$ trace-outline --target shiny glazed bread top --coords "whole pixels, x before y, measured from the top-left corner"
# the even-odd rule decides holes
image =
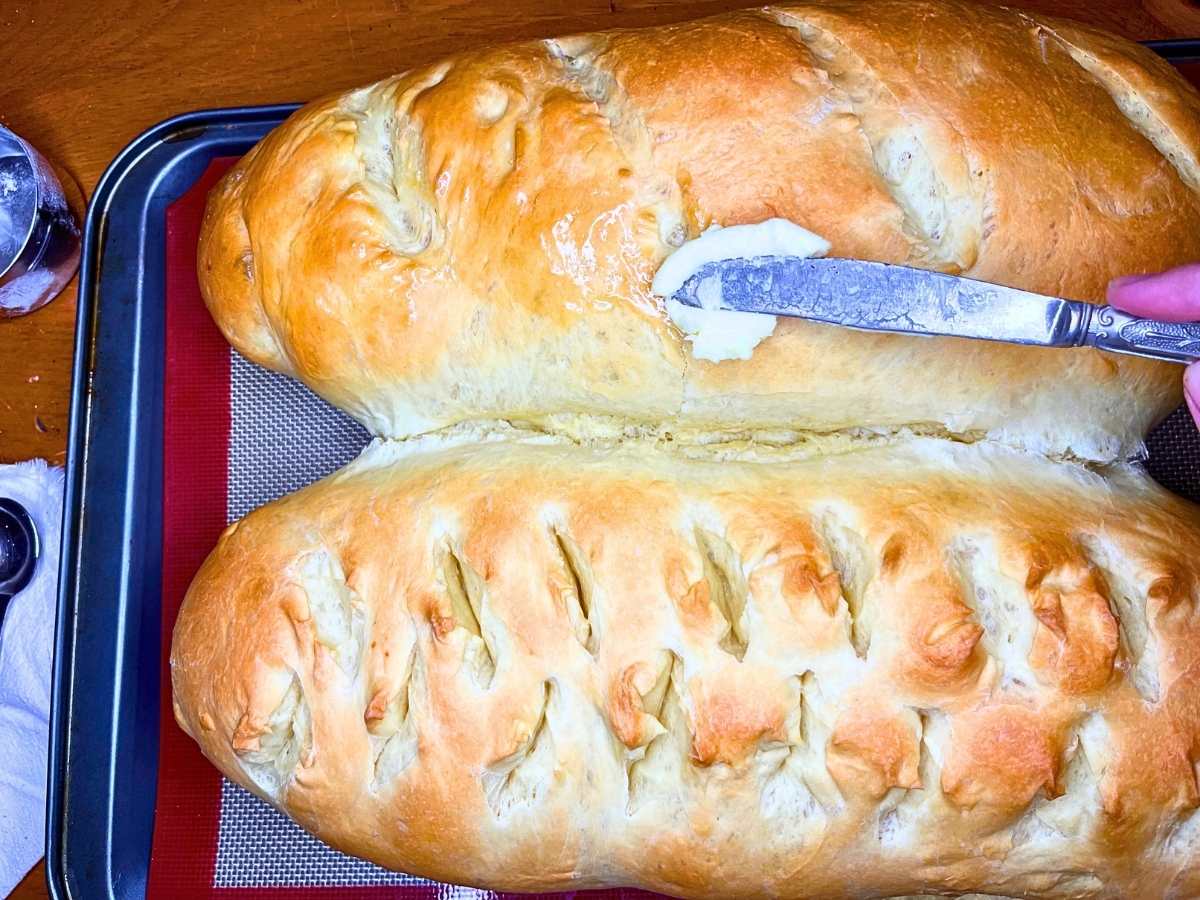
[[[785,217],[829,239],[834,255],[904,262],[1075,298],[1100,300],[1110,276],[1157,269],[1200,257],[1198,95],[1150,51],[1080,26],[965,2],[831,2],[764,8],[654,29],[577,36],[472,52],[309,105],[269,136],[226,177],[210,199],[200,252],[201,285],[212,314],[235,347],[254,361],[296,376],[383,436],[406,436],[473,419],[505,419],[568,434],[656,427],[685,442],[728,432],[784,434],[906,428],[970,438],[986,436],[1049,453],[1108,460],[1128,451],[1179,397],[1174,367],[1083,350],[1054,352],[979,342],[866,334],[786,320],[748,359],[715,364],[695,359],[649,284],[665,256],[707,227]]]

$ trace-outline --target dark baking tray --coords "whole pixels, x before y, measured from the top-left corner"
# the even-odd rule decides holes
[[[297,105],[192,112],[169,119],[139,136],[112,162],[97,186],[87,213],[79,282],[50,743],[46,870],[51,896],[58,898],[144,897],[151,845],[158,757],[161,626],[162,393],[164,361],[164,220],[166,207],[193,185],[214,157],[242,155],[290,113]]]
[[[96,188],[87,215],[80,273],[50,739],[46,870],[51,895],[56,898],[142,898],[145,892],[153,826],[159,736],[162,446],[162,394],[164,359],[164,216],[166,207],[190,187],[214,157],[241,155],[295,109],[296,104],[193,112],[167,120],[139,136],[113,161]],[[1176,64],[1200,64],[1200,40],[1150,42],[1151,47]]]

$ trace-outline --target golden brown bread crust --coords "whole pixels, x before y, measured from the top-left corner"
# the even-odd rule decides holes
[[[215,764],[335,846],[386,865],[438,879],[526,891],[627,883],[682,896],[875,897],[934,890],[1044,897],[1193,897],[1200,891],[1200,801],[1193,767],[1200,753],[1200,632],[1196,602],[1200,531],[1194,511],[1130,468],[1107,477],[997,447],[932,440],[773,464],[695,460],[641,446],[588,447],[518,436],[439,448],[376,443],[349,469],[261,509],[227,530],[190,589],[176,629],[172,666],[177,718]]]
[[[861,334],[788,320],[745,362],[694,361],[648,286],[654,269],[675,246],[708,226],[786,217],[830,239],[833,254],[904,262],[1096,301],[1110,277],[1200,259],[1200,97],[1150,51],[1080,26],[961,2],[830,1],[752,10],[662,28],[583,36],[477,51],[307,106],[250,153],[212,193],[200,249],[200,282],[213,315],[234,346],[255,361],[298,377],[382,435],[405,436],[473,418],[501,418],[551,425],[561,416],[607,416],[686,431],[921,427],[958,433],[985,433],[1022,446],[1103,460],[1127,451],[1179,396],[1173,367],[1081,351],[1049,353],[1020,347]]]
[[[829,238],[833,254],[903,262],[1095,301],[1110,277],[1200,258],[1200,97],[1149,51],[1077,25],[958,2],[831,0],[731,13],[703,21],[476,51],[305,107],[238,164],[211,195],[200,247],[200,286],[219,326],[242,354],[302,380],[385,437],[449,428],[458,437],[376,445],[344,472],[256,512],[228,530],[188,591],[171,654],[177,719],[217,765],[336,847],[421,876],[530,891],[627,883],[682,896],[864,897],[973,891],[1052,898],[1200,896],[1200,665],[1197,513],[1127,468],[1101,475],[1039,455],[1115,459],[1179,398],[1173,367],[1091,353],[873,335],[784,320],[748,361],[696,361],[649,286],[664,257],[707,227],[785,217]],[[500,418],[559,435],[481,431]],[[911,431],[989,439],[972,445],[911,436]],[[904,439],[869,448],[868,434],[901,430]]]

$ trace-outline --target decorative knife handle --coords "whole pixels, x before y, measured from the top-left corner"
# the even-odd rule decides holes
[[[1200,359],[1200,323],[1174,323],[1140,318],[1107,306],[1094,307],[1087,323],[1087,331],[1083,343],[1109,351],[1180,363],[1190,363]]]

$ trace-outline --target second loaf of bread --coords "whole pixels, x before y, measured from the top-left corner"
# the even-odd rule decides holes
[[[696,360],[650,290],[651,276],[668,253],[706,228],[783,216],[829,239],[833,255],[904,262],[1080,299],[1101,300],[1108,278],[1200,258],[1200,102],[1193,90],[1148,50],[1068,23],[957,2],[828,2],[754,10],[669,27],[573,37],[472,52],[312,104],[291,118],[235,167],[211,196],[200,252],[201,287],[216,320],[235,347],[253,360],[298,377],[382,435],[405,436],[469,419],[509,419],[567,430],[663,422],[676,432],[919,428],[936,433],[987,434],[1030,448],[1107,460],[1131,448],[1179,397],[1174,367],[1080,350],[1054,353],[1018,347],[855,333],[784,320],[749,360],[714,364]]]
[[[1086,470],[988,446],[930,440],[772,466],[686,459],[645,448],[584,449],[557,441],[500,440],[438,450],[381,443],[339,474],[261,509],[227,531],[189,589],[174,637],[172,668],[176,717],[216,765],[334,846],[394,868],[450,882],[524,891],[630,884],[681,896],[832,898],[977,891],[1044,898],[1191,897],[1200,892],[1200,803],[1193,768],[1200,740],[1200,633],[1195,600],[1200,538],[1193,511],[1130,470],[1102,479]]]

